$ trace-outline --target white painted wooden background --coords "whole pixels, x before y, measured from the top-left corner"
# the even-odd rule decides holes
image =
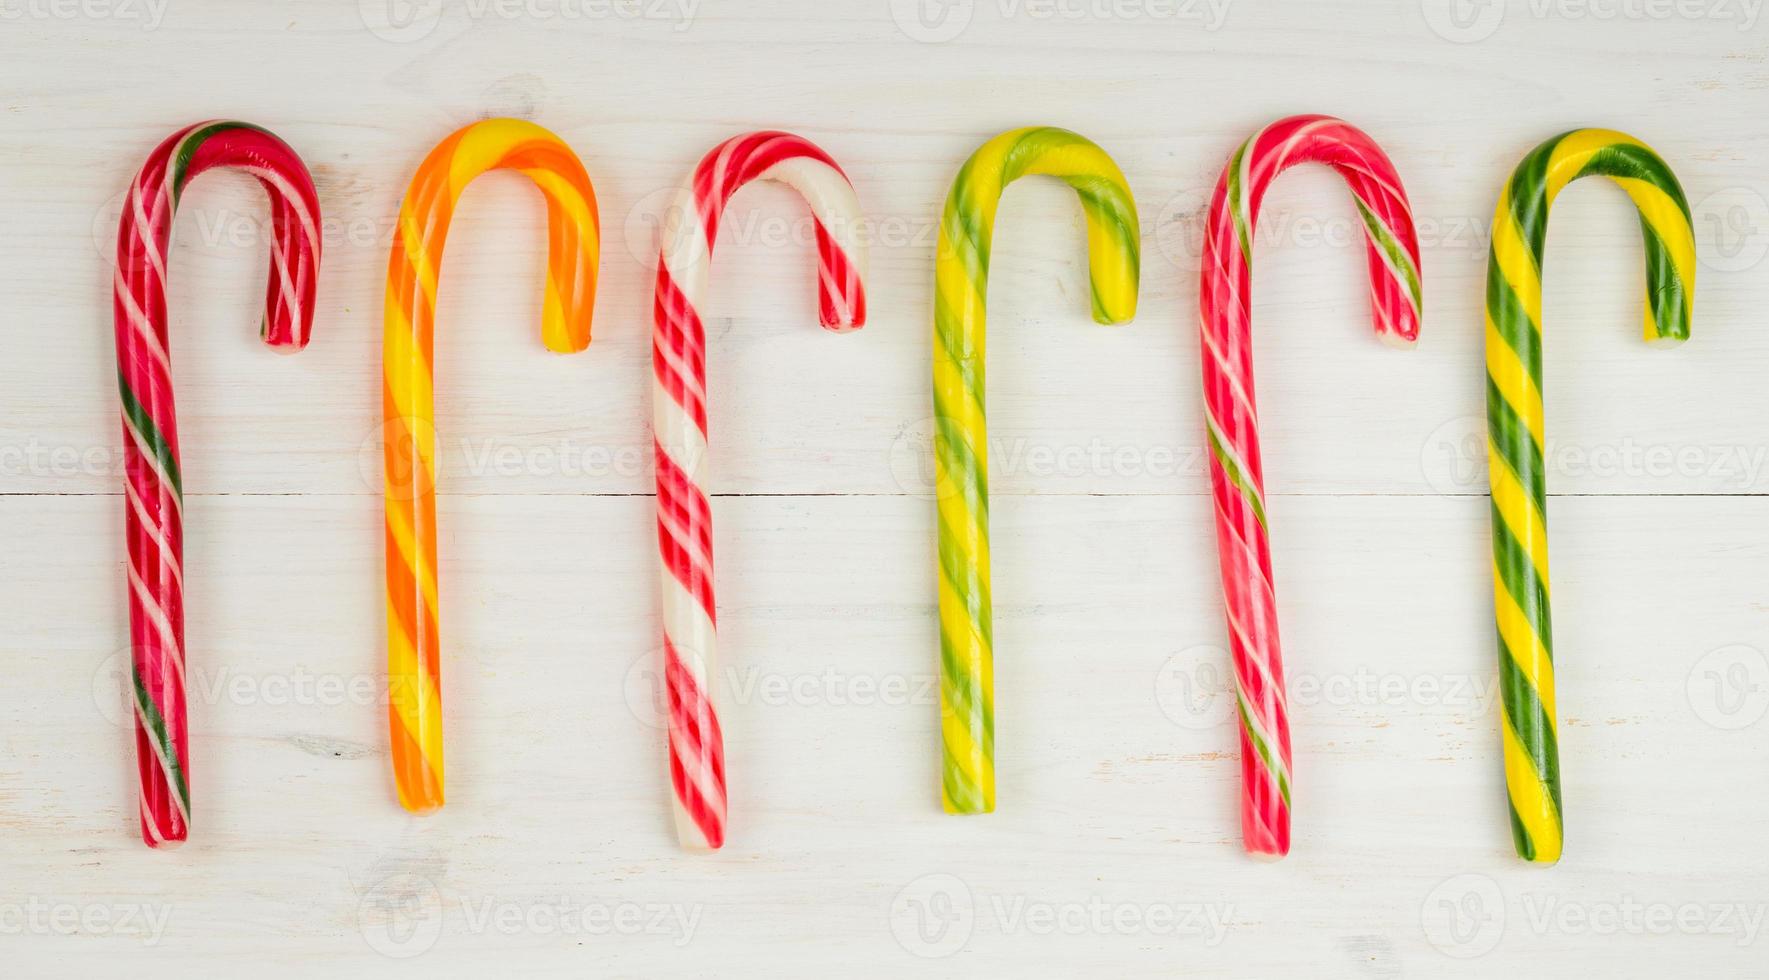
[[[1769,32],[1756,0],[1488,0],[1483,4],[1117,0],[507,2],[0,0],[0,664],[0,975],[49,976],[897,975],[1371,977],[1761,975],[1769,962],[1769,758],[1769,127]],[[243,176],[207,176],[184,201],[172,263],[173,328],[185,456],[195,835],[179,853],[150,853],[136,838],[134,761],[117,679],[127,651],[109,258],[121,194],[145,154],[174,126],[213,116],[245,118],[280,133],[313,168],[328,231],[313,344],[297,357],[275,358],[254,337],[266,250],[261,197]],[[1539,140],[1583,124],[1629,130],[1670,160],[1694,204],[1701,262],[1692,342],[1668,353],[1641,344],[1639,229],[1623,194],[1592,180],[1562,196],[1549,237],[1547,386],[1567,851],[1558,868],[1526,867],[1511,854],[1498,752],[1483,450],[1482,291],[1488,218],[1506,173]],[[1374,134],[1402,171],[1425,236],[1423,341],[1405,354],[1371,340],[1353,208],[1329,172],[1299,170],[1276,184],[1260,221],[1255,318],[1276,567],[1294,704],[1296,849],[1274,866],[1249,862],[1238,843],[1238,768],[1201,442],[1195,315],[1199,211],[1230,150],[1264,121],[1303,110],[1341,114]],[[803,211],[778,187],[743,192],[719,247],[709,322],[731,837],[719,855],[687,855],[674,843],[651,669],[657,638],[648,424],[651,225],[671,186],[718,139],[766,126],[816,139],[848,169],[875,224],[869,326],[852,337],[817,330]],[[438,351],[448,808],[416,819],[394,802],[385,743],[379,420],[380,313],[389,234],[407,177],[436,140],[493,114],[533,118],[575,146],[596,183],[606,237],[593,346],[563,358],[538,343],[542,208],[520,177],[493,174],[468,193],[444,267]],[[932,501],[926,496],[932,248],[937,211],[959,162],[990,134],[1026,123],[1073,127],[1113,153],[1137,192],[1146,249],[1141,314],[1121,329],[1090,324],[1078,209],[1066,188],[1030,179],[1009,191],[996,236],[991,358],[1000,812],[949,818],[939,806]]]

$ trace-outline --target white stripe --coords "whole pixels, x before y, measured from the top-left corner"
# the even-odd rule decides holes
[[[133,591],[139,600],[150,623],[160,636],[162,644],[170,656],[176,675],[175,683],[182,688],[185,683],[185,672],[184,657],[177,637],[166,613],[130,563],[128,570],[128,577]]]
[[[161,525],[148,513],[144,503],[139,497],[132,480],[124,480],[127,500],[138,521],[140,526],[153,542],[162,565],[171,572],[174,579],[182,586],[181,568],[174,549],[166,540],[164,534],[165,528]]]

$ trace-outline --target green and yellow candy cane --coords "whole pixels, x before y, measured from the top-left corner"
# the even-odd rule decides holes
[[[1646,281],[1645,339],[1650,343],[1675,344],[1689,336],[1695,271],[1695,250],[1689,209],[1680,185],[1666,163],[1646,145],[1621,132],[1583,128],[1550,139],[1523,159],[1502,191],[1495,216],[1486,287],[1487,412],[1495,610],[1500,662],[1503,750],[1512,829],[1518,854],[1530,862],[1553,863],[1562,855],[1563,833],[1550,621],[1542,385],[1541,284],[1544,244],[1550,206],[1560,191],[1573,180],[1593,174],[1611,178],[1629,195],[1639,212],[1645,245]]]
[[[1009,183],[1027,174],[1061,178],[1078,193],[1086,220],[1093,318],[1100,324],[1119,324],[1134,317],[1139,279],[1139,222],[1126,180],[1112,159],[1093,142],[1060,128],[1030,127],[1005,132],[982,145],[963,165],[946,200],[937,245],[932,369],[935,421],[934,443],[938,531],[938,598],[941,650],[942,802],[949,813],[988,813],[994,809],[992,645],[985,402],[985,305],[993,225],[1001,193]]]

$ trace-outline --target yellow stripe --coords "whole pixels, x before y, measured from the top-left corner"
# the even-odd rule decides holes
[[[1507,181],[1495,215],[1492,245],[1493,258],[1529,320],[1539,331],[1541,324],[1541,284],[1534,256],[1524,235],[1509,207],[1511,182]]]
[[[1551,153],[1545,168],[1544,207],[1549,207],[1564,187],[1578,176],[1596,154],[1612,146],[1624,145],[1650,149],[1629,135],[1613,130],[1592,128],[1577,130],[1560,139]]]
[[[1502,722],[1502,727],[1507,789],[1511,804],[1535,848],[1534,862],[1552,864],[1560,859],[1563,844],[1561,824],[1551,796],[1536,771],[1528,754],[1506,717]]]
[[[394,499],[390,493],[386,503],[386,529],[394,540],[402,563],[412,571],[432,619],[440,621],[435,556],[419,552],[416,544],[410,518],[411,504],[405,500]]]
[[[400,213],[399,233],[406,260],[430,310],[435,308],[438,288],[437,264],[425,249],[422,227],[408,200]],[[389,295],[389,303],[393,301]]]
[[[1489,445],[1489,466],[1490,498],[1501,519],[1521,546],[1527,551],[1546,596],[1548,592],[1547,534],[1544,517],[1511,468]]]
[[[1555,679],[1551,659],[1530,621],[1506,588],[1495,563],[1494,569],[1495,621],[1500,638],[1513,662],[1535,690],[1550,730],[1557,732]]]
[[[404,728],[409,732],[435,774],[440,786],[443,767],[442,717],[440,693],[434,679],[421,671],[420,660],[391,602],[387,605],[389,628],[389,698]]]
[[[1526,366],[1516,352],[1498,332],[1489,310],[1486,319],[1486,364],[1488,375],[1504,400],[1526,426],[1538,449],[1545,451],[1545,415],[1542,396]]]
[[[1688,323],[1691,317],[1696,267],[1695,247],[1692,229],[1674,198],[1657,185],[1637,178],[1612,178],[1631,198],[1643,218],[1663,243],[1676,276],[1683,286],[1684,323]],[[1649,300],[1646,312],[1646,339],[1650,341],[1659,337]]]

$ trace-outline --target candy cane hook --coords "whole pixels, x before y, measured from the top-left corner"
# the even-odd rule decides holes
[[[1201,268],[1200,307],[1203,388],[1220,569],[1237,690],[1243,786],[1242,823],[1244,846],[1254,856],[1277,858],[1289,853],[1291,744],[1280,648],[1254,394],[1250,324],[1251,253],[1258,210],[1272,179],[1292,165],[1311,162],[1330,165],[1350,186],[1366,233],[1374,328],[1379,339],[1407,346],[1416,340],[1420,323],[1420,285],[1417,237],[1406,196],[1392,163],[1368,135],[1338,119],[1302,114],[1281,120],[1259,131],[1236,151],[1220,178],[1209,207]]]
[[[1645,338],[1650,342],[1677,344],[1689,336],[1695,275],[1695,249],[1689,209],[1677,179],[1659,155],[1632,137],[1611,130],[1581,129],[1547,140],[1522,160],[1502,190],[1495,215],[1487,276],[1487,411],[1494,592],[1503,713],[1501,732],[1512,830],[1517,853],[1526,860],[1554,864],[1562,853],[1563,832],[1550,626],[1541,351],[1541,273],[1548,216],[1555,197],[1570,181],[1593,174],[1611,178],[1628,194],[1638,209],[1644,238],[1646,266]]]
[[[679,192],[663,225],[654,294],[653,409],[664,671],[669,708],[668,746],[676,828],[683,847],[719,849],[726,836],[726,791],[722,734],[713,700],[716,628],[711,514],[705,477],[708,437],[704,312],[711,257],[723,212],[734,193],[753,180],[777,180],[798,192],[810,207],[815,226],[820,324],[840,333],[863,326],[866,312],[860,230],[862,216],[854,189],[834,160],[812,143],[789,133],[768,131],[739,135],[718,145],[701,160]]]
[[[433,419],[433,330],[438,280],[448,228],[459,196],[476,176],[497,168],[515,170],[532,179],[546,198],[549,252],[542,315],[542,339],[549,351],[576,352],[588,346],[599,256],[599,228],[594,190],[577,156],[551,132],[531,123],[506,118],[471,123],[440,142],[417,168],[404,199],[390,259],[384,313],[384,451],[391,755],[399,802],[413,813],[426,813],[444,805],[444,784],[435,503],[436,464]]]
[[[182,485],[168,337],[166,270],[175,209],[187,184],[203,171],[220,167],[241,169],[257,179],[269,195],[272,223],[270,272],[261,337],[274,349],[294,351],[304,347],[310,334],[321,245],[319,204],[309,173],[292,149],[269,132],[241,122],[211,121],[187,127],[169,136],[151,153],[129,190],[119,225],[114,320],[123,429],[133,697],[140,790],[140,825],[144,841],[151,847],[175,847],[187,839],[190,814],[182,580]]]
[[[1031,127],[1002,133],[981,146],[962,167],[946,199],[937,247],[932,372],[934,395],[938,557],[937,577],[941,651],[942,802],[947,813],[991,813],[995,805],[992,624],[987,485],[987,434],[984,402],[986,293],[994,220],[1000,196],[1008,184],[1024,175],[1052,175],[1078,191],[1086,220],[1093,318],[1100,324],[1125,323],[1135,315],[1140,262],[1139,225],[1131,193],[1119,168],[1103,150],[1078,134],[1050,127]]]

